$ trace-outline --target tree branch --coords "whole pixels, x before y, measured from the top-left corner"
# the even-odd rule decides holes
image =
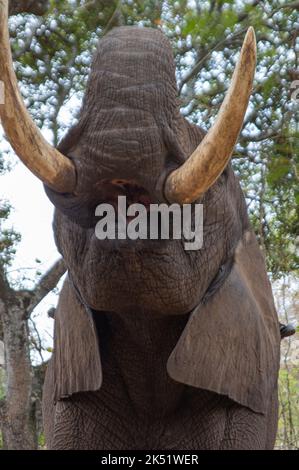
[[[123,19],[120,7],[121,7],[121,1],[119,0],[112,15],[103,31],[102,36],[103,36],[114,26],[119,26],[123,25]]]
[[[287,8],[299,10],[299,1],[297,0],[298,1],[293,1],[293,2],[281,5],[273,10],[270,14],[269,17],[271,17],[276,13],[282,9],[287,9]]]
[[[249,12],[243,12],[238,15],[238,23],[244,20],[245,19],[249,16]],[[258,6],[259,3],[261,3],[261,0],[255,0],[248,6],[253,7]]]
[[[10,0],[9,5],[9,15],[14,15],[20,13],[29,13],[41,16],[45,14],[49,8],[49,0]]]
[[[201,57],[197,63],[195,65],[186,75],[182,80],[179,86],[179,91],[178,89],[179,94],[180,94],[183,87],[186,83],[196,76],[206,61],[214,51],[226,44],[226,45],[230,44],[236,39],[247,31],[247,28],[245,28],[232,35],[225,38],[218,42],[208,51],[203,55]]]
[[[250,134],[245,135],[241,135],[239,142],[244,142],[242,141],[249,142],[260,142],[269,139],[273,139],[280,136],[280,134],[275,131],[272,130],[259,134],[255,136]]]
[[[28,307],[27,312],[28,318],[32,312],[37,305],[44,299],[44,297],[54,289],[65,272],[66,271],[66,267],[64,263],[63,259],[60,259],[43,275],[38,283],[35,288],[31,291],[32,297],[30,303]]]

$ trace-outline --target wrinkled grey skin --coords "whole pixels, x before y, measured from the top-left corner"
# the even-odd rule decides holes
[[[44,420],[48,447],[56,449],[244,449],[273,448],[277,418],[277,402],[275,389],[266,414],[256,413],[222,395],[179,383],[169,377],[166,370],[166,362],[186,325],[191,311],[206,296],[222,284],[229,271],[229,261],[248,224],[245,202],[238,182],[229,165],[218,180],[200,200],[204,205],[204,245],[200,251],[185,251],[181,240],[170,241],[98,242],[94,232],[94,207],[108,198],[101,182],[117,178],[133,181],[147,190],[153,202],[164,202],[163,183],[167,174],[182,164],[203,138],[203,131],[185,120],[179,113],[172,52],[167,39],[157,30],[128,27],[113,29],[100,43],[94,60],[78,125],[73,128],[59,146],[59,150],[72,159],[77,169],[78,185],[75,195],[58,195],[47,189],[47,193],[56,206],[54,229],[57,246],[65,261],[74,283],[87,305],[93,309],[98,330],[104,383],[98,391],[77,393],[68,398],[60,399],[53,407],[53,381],[51,366],[47,375],[44,395]]]

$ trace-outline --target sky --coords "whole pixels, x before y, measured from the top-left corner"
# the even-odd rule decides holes
[[[13,207],[6,227],[12,227],[23,236],[17,247],[17,252],[12,266],[8,269],[9,277],[12,282],[19,282],[25,275],[26,279],[21,284],[31,289],[40,277],[35,274],[37,270],[44,274],[60,256],[55,245],[52,228],[53,206],[47,198],[42,185],[21,162],[12,157],[13,167],[11,171],[0,177],[0,199],[7,199]],[[47,311],[57,303],[57,294],[50,293],[37,307],[33,315],[44,342],[44,347],[52,347],[52,340],[53,320],[47,317]],[[37,258],[42,263],[36,263]]]

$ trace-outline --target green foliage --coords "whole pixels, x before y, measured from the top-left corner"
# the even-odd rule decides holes
[[[188,9],[185,15],[182,30],[182,37],[185,38],[190,35],[198,41],[199,41],[203,44],[208,43],[216,39],[223,34],[227,28],[232,28],[235,24],[238,18],[237,14],[235,13],[234,8],[230,7],[231,8],[219,11],[215,14],[214,10],[201,10],[199,15],[196,10]]]
[[[169,2],[171,14],[167,16],[166,31],[172,39],[176,53],[176,61],[179,80],[184,84],[184,77],[189,77],[182,89],[183,111],[187,118],[207,129],[212,123],[217,113],[234,66],[236,54],[240,47],[247,27],[251,25],[255,27],[258,44],[257,69],[254,88],[248,114],[236,152],[234,167],[240,177],[243,188],[248,199],[250,216],[261,245],[265,251],[269,270],[277,277],[291,271],[298,272],[299,194],[298,188],[299,162],[299,133],[296,115],[299,109],[299,104],[291,99],[292,82],[299,78],[296,59],[296,36],[291,32],[296,29],[297,13],[295,9],[281,8],[282,4],[278,1],[253,2],[248,0],[242,3],[217,1],[193,2],[196,8],[186,5],[181,9],[174,6],[181,2]],[[190,74],[190,62],[194,72]],[[202,88],[201,83],[206,83],[206,88]]]
[[[275,278],[289,272],[298,272],[299,268],[298,236],[299,232],[298,188],[299,154],[295,151],[298,146],[298,132],[285,128],[277,137],[262,146],[263,176],[261,186],[263,191],[258,195],[260,207],[252,211],[252,220],[257,232],[261,235],[260,227],[262,227],[263,244],[267,254],[268,268]]]
[[[38,448],[41,449],[45,449],[46,447],[45,437],[44,433],[40,433],[42,434],[39,434],[38,439]]]
[[[3,225],[8,218],[10,214],[11,208],[9,204],[5,201],[0,201],[0,263],[2,266],[10,264],[14,256],[16,247],[16,243],[20,241],[21,236],[12,229],[3,228]]]
[[[5,375],[4,370],[1,366],[0,369],[0,401],[4,399],[5,395]],[[1,445],[0,443],[0,447],[1,449]]]
[[[280,405],[278,429],[276,444],[277,449],[298,449],[299,445],[299,403],[298,399],[299,379],[299,370],[296,366],[289,368],[281,368],[279,376],[279,393]]]

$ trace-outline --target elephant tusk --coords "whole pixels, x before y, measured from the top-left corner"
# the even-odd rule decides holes
[[[194,202],[199,197],[206,192],[222,173],[228,162],[232,153],[243,123],[244,117],[252,89],[254,75],[256,62],[256,43],[254,30],[251,26],[247,32],[245,37],[238,62],[234,71],[230,87],[222,104],[215,122],[202,141],[183,165],[168,175],[164,188],[164,192],[166,199],[170,202],[176,202],[181,204]]]
[[[44,183],[51,188],[58,192],[73,192],[76,182],[76,173],[75,168],[70,160],[49,144],[43,137],[41,132],[35,124],[29,114],[22,99],[13,67],[12,57],[9,40],[8,23],[8,0],[0,0],[0,80],[3,84],[4,92],[4,99],[0,101],[0,116],[1,122],[7,137],[11,145],[18,156],[29,169]]]

